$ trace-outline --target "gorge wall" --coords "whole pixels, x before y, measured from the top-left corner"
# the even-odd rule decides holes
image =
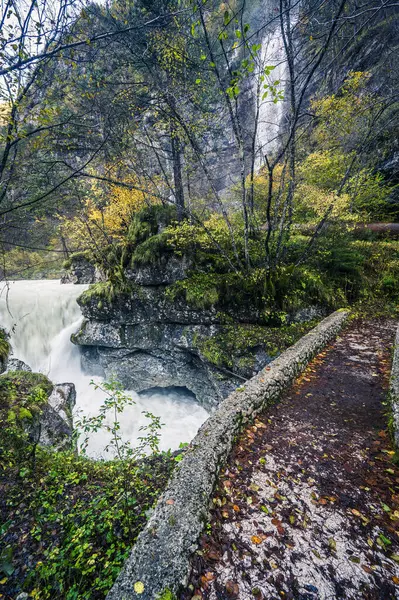
[[[252,377],[270,362],[275,354],[268,349],[262,341],[264,334],[271,331],[261,310],[249,303],[228,307],[219,300],[205,308],[194,307],[184,297],[173,295],[173,283],[184,278],[188,263],[171,255],[162,257],[158,265],[127,270],[126,275],[129,279],[129,291],[112,295],[107,282],[94,285],[78,299],[84,318],[79,331],[70,339],[81,348],[82,368],[89,374],[118,379],[125,388],[140,392],[153,388],[184,387],[193,393],[200,404],[210,410],[244,381]],[[321,316],[324,312],[314,305],[287,315],[287,322],[299,324]]]

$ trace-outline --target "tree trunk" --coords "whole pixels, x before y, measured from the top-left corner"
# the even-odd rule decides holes
[[[176,134],[176,133],[172,124],[171,131],[171,143],[173,167],[174,185],[174,191],[178,220],[181,221],[184,213],[185,204],[182,171],[182,153],[180,141]]]

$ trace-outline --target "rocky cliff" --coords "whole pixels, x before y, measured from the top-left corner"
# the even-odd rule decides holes
[[[164,279],[158,271],[151,280],[150,269],[135,271],[134,279],[144,281],[146,285],[134,285],[130,294],[123,294],[108,299],[100,286],[94,286],[78,299],[85,319],[79,331],[72,337],[72,341],[81,347],[83,368],[86,372],[103,376],[107,378],[115,377],[127,388],[140,392],[149,388],[174,386],[187,388],[194,394],[200,403],[209,408],[215,405],[240,383],[243,377],[238,373],[227,373],[225,369],[218,367],[205,358],[200,348],[206,340],[216,335],[220,329],[220,318],[215,308],[197,310],[178,300],[174,301],[168,298],[166,284],[157,284]]]
[[[213,408],[234,389],[270,362],[275,354],[294,341],[308,326],[301,324],[320,315],[316,309],[305,310],[289,317],[293,324],[285,329],[266,327],[259,311],[253,306],[245,305],[228,309],[217,302],[206,308],[198,308],[172,293],[173,283],[183,277],[187,266],[185,259],[178,260],[174,255],[163,258],[158,265],[132,269],[126,273],[129,278],[129,292],[112,294],[109,283],[97,284],[88,289],[78,300],[85,318],[78,332],[72,336],[72,341],[81,347],[83,368],[88,373],[119,380],[125,387],[139,392],[156,387],[183,387],[191,391],[205,408]]]

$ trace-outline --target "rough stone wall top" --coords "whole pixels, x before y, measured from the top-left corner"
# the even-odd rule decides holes
[[[395,340],[395,344],[392,368],[390,383],[390,391],[392,410],[393,416],[394,438],[396,447],[399,447],[399,325],[398,327]]]
[[[140,535],[132,552],[109,594],[106,600],[154,600],[161,597],[165,590],[175,593],[186,585],[189,572],[189,558],[196,549],[198,539],[208,518],[210,498],[220,469],[232,447],[234,440],[245,424],[276,399],[304,368],[312,357],[324,347],[338,333],[347,317],[348,311],[339,311],[332,314],[267,367],[224,400],[201,428],[191,444],[184,458],[176,470],[168,487],[160,499],[147,525]]]

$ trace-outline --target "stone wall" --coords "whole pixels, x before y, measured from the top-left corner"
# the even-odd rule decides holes
[[[396,447],[399,448],[399,325],[398,327],[395,340],[394,352],[391,376],[390,383],[390,394],[392,410],[393,420],[393,427],[394,439]]]
[[[245,425],[280,396],[312,359],[341,329],[348,315],[348,311],[337,311],[325,319],[321,323],[264,369],[225,399],[201,428],[191,444],[184,458],[176,469],[169,486],[161,497],[147,525],[140,535],[131,554],[109,594],[107,600],[131,600],[135,599],[150,600],[171,598],[166,592],[176,593],[186,585],[188,578],[190,557],[197,547],[198,539],[209,517],[209,503],[219,472],[227,457],[235,440]]]

